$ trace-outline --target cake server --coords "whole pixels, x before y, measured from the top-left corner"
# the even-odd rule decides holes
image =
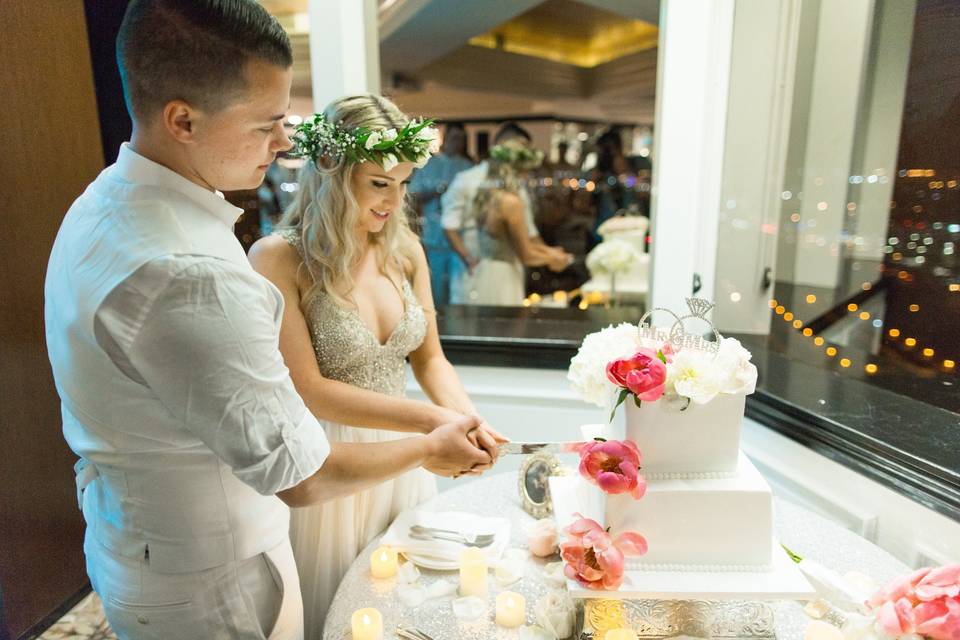
[[[520,454],[531,454],[539,452],[562,453],[577,453],[582,446],[588,443],[588,441],[546,442],[522,442],[512,441],[499,445],[499,455]]]

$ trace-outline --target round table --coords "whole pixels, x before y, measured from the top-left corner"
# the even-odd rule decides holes
[[[370,575],[370,555],[379,543],[379,536],[355,560],[340,585],[328,613],[323,634],[324,640],[350,640],[350,616],[354,610],[364,607],[375,607],[382,613],[385,638],[390,638],[398,624],[423,631],[435,640],[506,638],[516,638],[519,632],[498,627],[493,622],[494,599],[501,589],[491,576],[488,598],[489,610],[485,619],[461,623],[454,617],[450,597],[427,601],[412,609],[404,608],[396,597],[397,580],[373,580]],[[778,538],[800,556],[810,558],[841,573],[855,570],[866,574],[879,583],[883,583],[907,572],[909,568],[886,552],[848,530],[805,509],[782,500],[775,499],[775,528]],[[522,510],[515,471],[488,476],[441,493],[421,507],[433,511],[465,511],[484,516],[507,517],[511,522],[511,548],[526,548],[523,526],[534,519]],[[535,624],[534,605],[541,596],[554,589],[541,578],[543,566],[559,558],[555,557],[544,560],[530,556],[524,579],[505,588],[525,595],[527,605],[527,624]],[[800,640],[809,620],[798,602],[781,601],[772,603],[778,640]],[[457,572],[420,569],[422,584],[427,585],[442,578],[454,582],[458,580]]]

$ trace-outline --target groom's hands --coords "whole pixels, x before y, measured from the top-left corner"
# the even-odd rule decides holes
[[[481,420],[474,416],[462,416],[454,421],[439,426],[426,436],[428,443],[428,455],[422,466],[436,475],[457,477],[466,474],[477,473],[492,466],[495,459],[496,439],[481,427]],[[494,457],[489,452],[488,445],[494,450]]]

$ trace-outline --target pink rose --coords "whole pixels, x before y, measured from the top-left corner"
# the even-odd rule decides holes
[[[625,556],[638,556],[647,552],[647,543],[641,534],[626,531],[614,539],[595,521],[576,514],[578,519],[565,530],[571,540],[561,545],[561,555],[565,563],[564,574],[585,587],[596,590],[615,590],[622,584],[623,578]]]
[[[916,634],[935,640],[960,640],[960,564],[953,564],[935,569],[924,568],[897,579],[880,590],[865,603],[869,609],[873,610],[879,625],[889,636]]]
[[[915,597],[915,589],[918,583],[930,572],[930,568],[923,568],[907,575],[899,577],[876,592],[866,603],[869,609],[875,609],[880,607],[887,602],[894,602],[902,598],[906,598],[912,602]]]
[[[617,494],[628,493],[635,499],[639,499],[644,495],[646,488],[645,478],[639,473],[641,454],[635,443],[628,440],[597,440],[581,446],[579,472],[584,478],[608,494]]]
[[[546,557],[554,554],[557,548],[557,534],[555,524],[553,518],[539,520],[528,530],[528,548],[533,555],[539,557]]]
[[[641,348],[632,357],[614,360],[608,364],[606,370],[608,379],[617,386],[627,389],[642,401],[655,401],[663,394],[666,378],[666,366],[658,357],[656,352],[651,349]]]

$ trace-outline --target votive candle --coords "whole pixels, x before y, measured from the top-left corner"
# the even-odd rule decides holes
[[[604,638],[606,640],[638,640],[638,634],[631,629],[627,628],[619,628],[606,631]]]
[[[398,570],[398,559],[397,552],[392,548],[385,546],[381,546],[374,551],[370,558],[371,573],[374,578],[389,578],[397,574]]]
[[[472,547],[463,551],[460,557],[460,593],[464,596],[473,596],[484,597],[487,592],[487,564],[485,556],[480,549]]]
[[[383,640],[383,630],[382,617],[379,611],[374,608],[364,608],[355,611],[352,615],[351,620],[352,640]]]
[[[521,594],[509,591],[505,591],[497,595],[496,600],[496,612],[495,619],[497,624],[506,628],[513,628],[518,627],[524,624],[526,619],[525,599]]]

